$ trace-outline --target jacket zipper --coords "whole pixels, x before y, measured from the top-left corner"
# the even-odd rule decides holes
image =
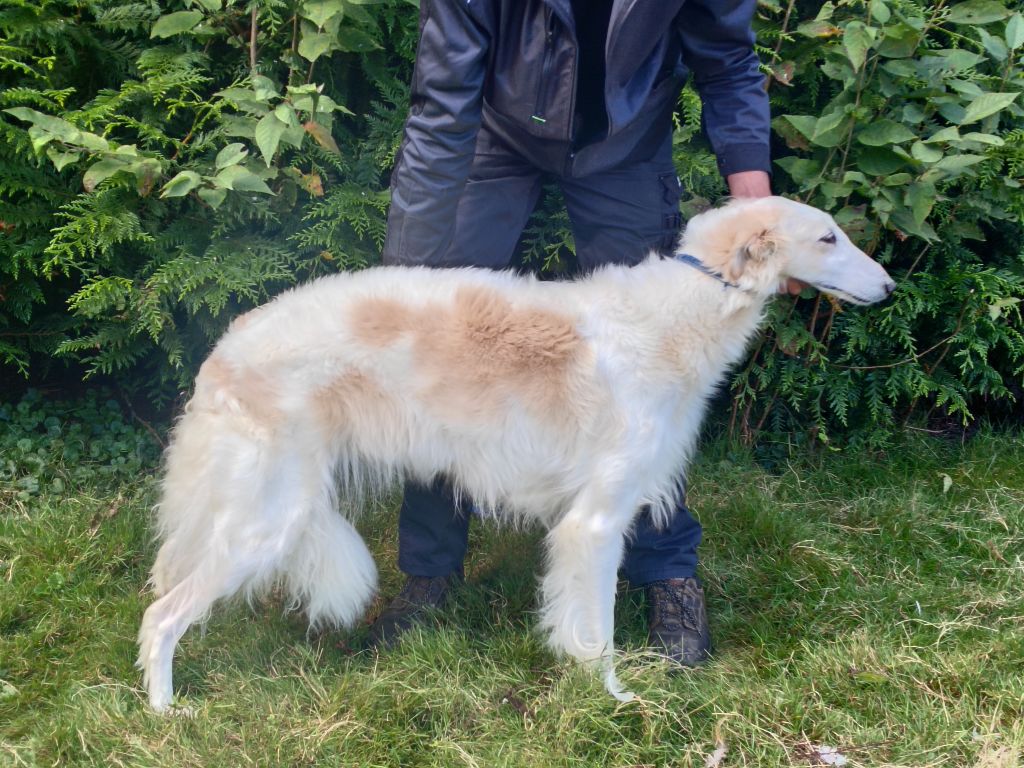
[[[550,7],[545,4],[545,22],[546,32],[545,49],[540,82],[539,81],[534,113],[530,116],[532,120],[540,124],[546,123],[546,105],[549,87],[549,83],[554,55],[554,37],[555,15]]]

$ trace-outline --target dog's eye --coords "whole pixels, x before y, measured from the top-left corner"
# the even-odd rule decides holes
[[[819,241],[830,245],[834,244],[838,241],[834,232],[830,232],[819,239]]]

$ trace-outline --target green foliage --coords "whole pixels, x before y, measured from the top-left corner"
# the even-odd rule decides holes
[[[1,13],[3,94],[0,127],[6,139],[0,171],[0,285],[11,294],[0,314],[0,359],[25,372],[33,351],[41,349],[84,362],[88,374],[143,370],[155,398],[188,384],[199,361],[234,313],[262,302],[290,283],[333,269],[366,265],[381,248],[387,202],[384,171],[392,158],[360,143],[361,121],[344,105],[348,99],[362,104],[375,89],[376,76],[359,72],[360,56],[373,61],[376,72],[406,71],[407,59],[383,53],[385,46],[409,52],[404,17],[416,24],[413,8],[342,0],[237,3],[206,0],[184,10],[171,5],[53,0],[36,5],[14,3]],[[91,64],[89,72],[63,66],[68,58]],[[381,93],[395,94],[392,74],[382,78]]]
[[[86,398],[70,403],[48,402],[36,391],[30,390],[18,403],[0,403],[0,486],[20,500],[27,501],[40,493],[63,494],[82,486],[107,489],[137,481],[140,472],[156,466],[160,448],[154,436],[128,421],[118,403],[103,393],[91,392]]]
[[[770,66],[775,130],[786,146],[778,160],[777,189],[832,212],[860,246],[880,258],[900,284],[893,302],[863,311],[845,308],[821,298],[779,301],[771,316],[771,330],[735,381],[732,428],[751,439],[763,430],[799,430],[823,441],[834,427],[858,427],[860,437],[883,443],[898,426],[937,410],[968,420],[984,401],[1012,401],[1020,392],[1024,362],[1024,341],[1019,304],[1024,295],[1024,195],[1022,185],[1024,111],[1021,31],[1024,17],[1009,4],[976,0],[954,4],[892,0],[850,1],[818,5],[804,18],[801,3],[771,4],[762,40],[773,41]]]
[[[128,373],[158,400],[185,386],[228,319],[299,280],[376,263],[386,230],[387,178],[399,146],[417,31],[415,7],[404,0],[197,0],[119,4],[106,0],[6,0],[0,13],[0,366],[23,373],[56,355],[83,364],[87,373]],[[857,242],[884,262],[900,284],[894,301],[883,307],[851,310],[814,296],[777,300],[768,333],[734,381],[732,432],[746,437],[785,432],[823,443],[846,431],[880,445],[904,422],[922,422],[935,411],[962,419],[1015,402],[1021,391],[1024,357],[1020,303],[1024,295],[1024,67],[1024,17],[1011,3],[986,0],[928,3],[918,0],[848,0],[826,3],[761,0],[757,31],[775,115],[777,190],[832,211]],[[701,136],[701,105],[689,86],[681,93],[673,152],[691,215],[726,192],[710,149]],[[560,274],[572,268],[573,240],[561,198],[546,193],[523,239],[523,258],[529,265]]]

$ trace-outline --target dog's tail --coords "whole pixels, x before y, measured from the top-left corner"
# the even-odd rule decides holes
[[[139,666],[144,670],[152,707],[160,711],[171,701],[171,663],[175,644],[191,624],[203,620],[215,602],[241,593],[252,599],[275,584],[282,584],[293,607],[304,607],[313,626],[349,626],[359,619],[376,588],[377,571],[372,557],[353,525],[335,509],[333,457],[327,448],[299,440],[286,431],[258,428],[237,413],[193,408],[181,419],[168,452],[163,492],[158,508],[158,527],[161,543],[151,580],[159,599],[146,611],[141,628]]]

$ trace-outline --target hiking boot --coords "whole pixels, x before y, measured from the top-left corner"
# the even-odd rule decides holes
[[[649,644],[652,649],[683,666],[692,667],[701,665],[710,658],[711,644],[703,590],[696,578],[677,578],[653,582],[646,586],[646,595],[648,610]]]
[[[452,587],[463,580],[460,574],[454,572],[444,576],[435,577],[409,576],[398,595],[387,605],[371,626],[369,632],[369,647],[390,647],[396,643],[402,634],[411,628],[426,621],[431,611],[443,607],[447,600]]]

